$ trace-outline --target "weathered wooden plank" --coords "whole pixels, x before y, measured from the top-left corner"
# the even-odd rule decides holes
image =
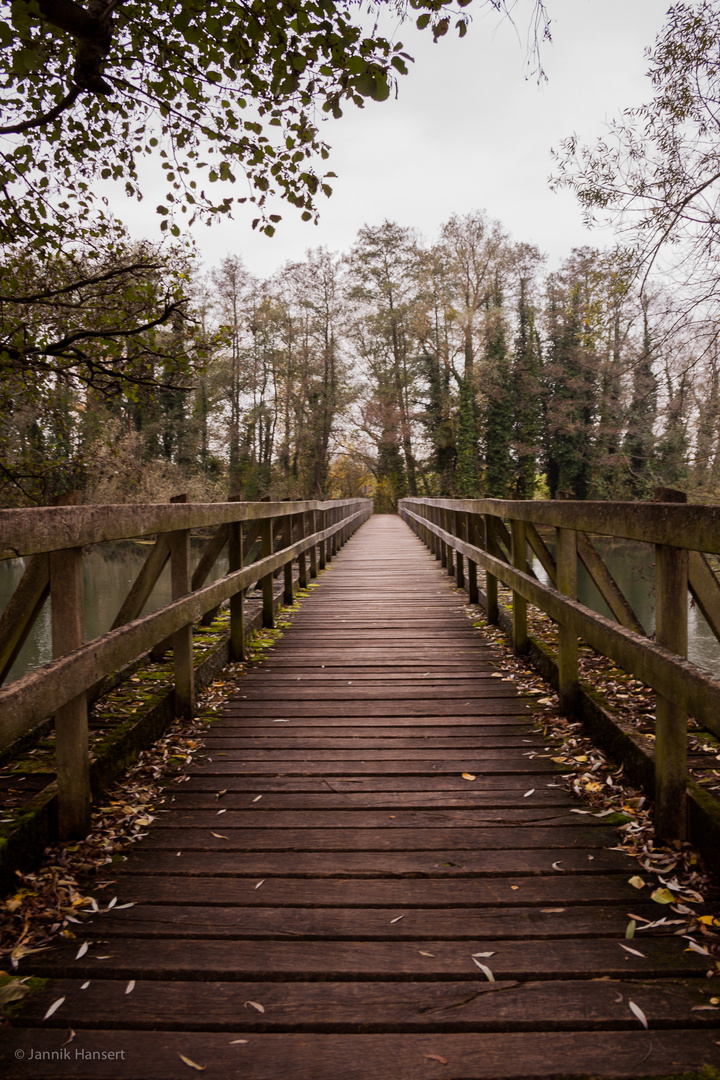
[[[164,827],[182,829],[219,828],[223,831],[238,828],[267,829],[339,829],[350,828],[363,829],[400,828],[417,830],[442,827],[457,829],[492,825],[528,825],[536,823],[546,825],[576,827],[596,826],[599,822],[592,814],[582,815],[572,814],[572,807],[532,807],[532,796],[519,808],[465,808],[404,809],[396,808],[343,810],[339,809],[268,809],[264,802],[242,810],[227,809],[227,801],[223,803],[222,823],[218,823],[217,808],[174,810],[161,818]]]
[[[412,807],[425,809],[437,807],[448,808],[452,807],[473,808],[480,811],[524,807],[526,782],[518,783],[515,790],[488,791],[484,788],[478,792],[468,791],[434,790],[394,792],[376,792],[365,787],[362,791],[336,793],[323,781],[314,782],[300,781],[299,787],[312,787],[312,790],[271,792],[265,786],[262,796],[262,809],[297,809],[322,808],[353,809],[381,807],[387,810]],[[171,798],[172,809],[206,809],[208,804],[207,791],[198,791],[184,783]],[[576,803],[565,794],[542,787],[535,790],[532,797],[533,807],[576,809]],[[261,804],[254,802],[252,791],[240,791],[237,784],[234,792],[227,791],[222,797],[222,809],[244,809],[251,805],[257,808]]]
[[[391,880],[386,878],[362,879],[310,880],[293,877],[267,877],[259,889],[255,877],[237,877],[140,874],[122,879],[123,901],[147,904],[221,905],[325,908],[342,904],[348,907],[460,907],[513,907],[531,904],[560,906],[571,905],[620,904],[622,908],[634,911],[639,899],[637,892],[629,885],[627,874],[563,875],[551,871],[549,876],[529,876],[508,875],[501,878],[488,878],[428,880],[420,879]],[[214,913],[206,912],[209,925]]]
[[[466,877],[474,880],[479,876],[496,876],[504,874],[540,875],[557,873],[559,881],[571,874],[594,876],[610,872],[634,874],[638,866],[625,853],[591,846],[513,849],[475,850],[461,849],[450,843],[428,852],[411,851],[387,852],[380,851],[298,852],[247,851],[237,852],[183,850],[177,847],[167,852],[142,846],[133,852],[132,860],[123,868],[128,875],[134,873],[182,874],[190,877],[205,874],[253,876],[255,885],[259,877],[292,874],[299,878],[338,877],[375,877],[381,874],[388,877],[411,878],[420,876],[445,880]]]
[[[23,1024],[67,1028],[61,1014],[43,1022],[44,1014],[57,996],[82,998],[82,1010],[97,1025],[114,1027],[120,1014],[124,1026],[138,1030],[183,1029],[257,1032],[291,1030],[350,1031],[361,1028],[365,1032],[423,1031],[430,1020],[435,1031],[516,1031],[542,1027],[545,1031],[596,1030],[637,1030],[637,1021],[628,1007],[629,999],[639,1006],[655,1028],[683,1026],[697,1029],[714,1026],[718,1020],[707,1007],[708,989],[705,979],[668,980],[654,985],[627,979],[621,986],[574,981],[550,983],[501,981],[494,984],[440,981],[419,983],[375,982],[199,982],[139,981],[129,996],[125,980],[95,980],[82,992],[80,980],[54,979],[52,988],[33,996],[23,1014]],[[251,1001],[263,1003],[263,1015],[247,1003]]]
[[[131,1035],[111,1029],[78,1032],[72,1047],[64,1045],[68,1031],[19,1030],[7,1039],[8,1076],[52,1080],[71,1076],[93,1080],[127,1080],[128,1068],[141,1069],[144,1080],[178,1080],[184,1057],[220,1076],[242,1075],[243,1080],[265,1080],[284,1074],[296,1080],[338,1080],[338,1066],[341,1062],[343,1080],[375,1080],[382,1075],[397,1080],[415,1080],[424,1074],[463,1080],[513,1080],[527,1076],[553,1080],[559,1075],[578,1077],[591,1076],[611,1080],[655,1077],[719,1066],[720,1056],[712,1031],[620,1031],[612,1034],[612,1055],[608,1054],[606,1041],[591,1032],[537,1032],[398,1034],[256,1034],[240,1045],[225,1032],[138,1032]],[[19,1064],[13,1058],[33,1044],[33,1055]]]
[[[641,958],[625,951],[623,938],[497,940],[485,938],[463,941],[430,938],[402,941],[333,941],[194,939],[191,949],[183,939],[157,938],[150,949],[144,938],[117,938],[101,949],[94,947],[77,959],[77,944],[33,957],[23,967],[41,977],[97,978],[107,971],[113,978],[136,979],[201,978],[234,979],[240,971],[246,979],[286,978],[290,980],[313,978],[384,977],[407,979],[461,978],[474,985],[480,977],[471,953],[481,950],[493,953],[491,969],[496,979],[579,978],[648,978],[705,977],[709,960],[685,949],[685,942],[673,937],[644,939]]]
[[[288,713],[297,718],[306,716],[368,719],[396,715],[408,718],[427,716],[496,716],[504,714],[516,717],[528,714],[528,708],[533,699],[521,700],[510,690],[498,690],[495,698],[473,701],[447,701],[440,699],[420,701],[379,702],[367,701],[315,701],[248,703],[236,699],[228,710],[228,716],[237,717],[282,717]]]
[[[527,848],[536,843],[544,848],[553,845],[565,848],[610,845],[615,838],[613,830],[598,825],[545,827],[495,826],[468,828],[447,826],[443,829],[359,829],[355,828],[327,829],[264,830],[260,834],[254,829],[232,829],[218,824],[217,830],[188,828],[177,830],[163,824],[153,829],[145,841],[146,850],[173,848],[186,851],[271,850],[290,851],[302,849],[316,851],[330,850],[355,851],[408,851],[482,848],[487,851],[493,849]]]
[[[111,942],[116,938],[237,940],[261,938],[270,942],[280,939],[344,942],[353,940],[394,942],[442,939],[444,943],[490,939],[504,944],[520,940],[547,941],[565,941],[579,936],[623,940],[628,920],[627,905],[595,906],[555,905],[549,910],[534,906],[430,908],[408,908],[403,904],[388,908],[352,907],[243,907],[214,905],[210,914],[203,905],[136,904],[133,908],[107,914],[102,921],[103,942]],[[657,907],[651,903],[635,904],[629,909],[651,922],[657,913]],[[637,943],[645,953],[647,939]]]

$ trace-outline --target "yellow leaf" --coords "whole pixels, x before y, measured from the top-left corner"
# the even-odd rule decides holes
[[[467,780],[468,781],[472,781],[476,779],[476,775],[466,772],[465,772],[461,774],[463,779]]]
[[[629,883],[636,889],[640,889],[644,888],[646,883],[644,881],[640,876],[636,875],[629,879]]]
[[[674,903],[677,899],[668,888],[657,888],[651,895],[651,899],[657,903],[664,904]]]

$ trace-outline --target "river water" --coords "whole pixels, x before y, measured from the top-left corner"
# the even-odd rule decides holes
[[[84,555],[85,619],[85,636],[87,640],[108,631],[149,550],[149,546],[135,542],[93,546]],[[595,544],[646,631],[654,632],[654,547],[640,543],[595,537]],[[720,645],[696,606],[692,602],[689,609],[689,658],[701,667],[715,674],[720,673]],[[32,633],[16,661],[7,681],[17,678],[52,658],[50,619],[50,608],[46,603]],[[0,610],[4,609],[25,568],[25,559],[0,561]],[[608,609],[584,568],[580,564],[578,586],[580,601],[603,615],[610,616]],[[166,567],[143,613],[154,611],[171,600],[169,565]],[[227,558],[221,558],[207,582],[227,573]],[[193,544],[193,566],[197,564],[202,550],[202,540]],[[540,567],[536,563],[534,569],[540,580],[546,580]]]

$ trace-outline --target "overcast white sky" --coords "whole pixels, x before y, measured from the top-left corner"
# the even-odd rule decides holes
[[[253,233],[249,225],[255,211],[239,207],[234,220],[195,232],[206,265],[216,265],[225,254],[239,254],[253,273],[267,277],[289,260],[300,259],[308,248],[322,245],[333,251],[348,250],[362,224],[378,224],[387,218],[418,229],[430,240],[452,214],[482,209],[501,222],[515,240],[537,244],[548,256],[552,268],[574,247],[588,242],[603,247],[612,239],[606,231],[585,231],[574,197],[569,192],[551,193],[547,181],[553,167],[550,150],[571,133],[591,142],[621,109],[639,104],[651,96],[644,49],[651,45],[663,22],[669,0],[548,0],[554,43],[544,45],[543,60],[549,81],[541,86],[526,77],[523,15],[530,13],[531,0],[519,0],[516,31],[506,20],[478,11],[464,41],[450,34],[437,44],[407,22],[396,34],[416,60],[409,76],[401,79],[398,100],[368,104],[362,111],[349,106],[341,120],[328,122],[326,139],[333,147],[329,167],[338,174],[332,198],[322,202],[321,225],[303,224],[294,208],[282,205],[283,219],[273,239]],[[151,195],[141,206],[115,207],[138,235],[159,236]]]

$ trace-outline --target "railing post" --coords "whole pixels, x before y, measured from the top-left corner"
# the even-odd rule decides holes
[[[236,662],[245,659],[245,628],[244,589],[241,589],[230,598],[230,660]],[[228,569],[231,572],[242,570],[244,561],[243,554],[243,545],[242,526],[240,521],[230,523],[229,530]]]
[[[444,540],[440,538],[440,560],[442,568],[447,568],[448,562],[448,546]],[[435,507],[436,518],[436,522],[440,528],[445,529],[446,527],[446,518],[445,511],[439,507]]]
[[[307,561],[307,556],[306,552],[302,552],[298,558],[298,581],[300,589],[306,589],[308,584]],[[305,517],[305,513],[302,512],[296,515],[296,529],[298,542],[302,541],[306,536]]]
[[[310,577],[313,579],[317,578],[318,572],[318,556],[317,545],[315,542],[310,549]],[[318,531],[318,511],[314,509],[309,512],[310,516],[310,523],[311,535]]]
[[[487,609],[486,613],[489,624],[497,624],[499,620],[498,589],[498,581],[497,576],[486,570],[486,593]],[[494,517],[490,514],[484,514],[485,532],[485,548],[489,556],[498,557],[498,546],[495,541],[494,530]]]
[[[561,713],[570,714],[576,711],[579,689],[578,656],[578,638],[567,625],[560,623],[558,627],[558,674],[559,680],[558,693]],[[558,528],[556,532],[557,546],[556,556],[557,570],[557,588],[564,595],[573,600],[577,599],[577,534],[571,529]]]
[[[262,579],[262,625],[266,628],[275,628],[274,603],[273,572],[264,575]],[[266,558],[273,554],[273,519],[269,517],[262,519],[261,528],[261,558]]]
[[[527,600],[517,592],[513,590],[513,644],[515,655],[524,655],[528,649],[527,614]],[[525,525],[523,521],[511,520],[512,558],[514,568],[523,573],[527,573],[527,546]]]
[[[446,546],[446,567],[448,576],[455,577],[455,553],[453,548],[449,542]],[[443,527],[447,533],[452,535],[451,520],[451,511],[445,509],[442,511]]]
[[[655,830],[659,839],[667,841],[685,841],[687,829],[687,715],[685,711],[658,693],[656,700],[655,749]],[[688,550],[656,544],[656,643],[683,657],[687,656],[688,634],[687,618],[688,598],[688,571],[689,559]]]
[[[56,753],[56,772],[58,788],[58,829],[61,840],[80,838],[88,833],[90,826],[90,795],[87,696],[84,691],[55,713]],[[84,644],[82,564],[82,548],[71,548],[50,553],[51,624],[52,628],[53,657],[57,658]]]
[[[292,606],[294,602],[293,575],[293,562],[291,561],[283,566],[284,577],[283,603],[288,606]],[[293,539],[293,521],[294,515],[287,514],[283,519],[283,546],[288,547],[292,545]]]
[[[327,549],[325,540],[321,540],[318,545],[318,552],[319,570],[322,571],[326,565],[326,553]],[[323,508],[318,511],[319,519],[319,526],[317,531],[324,531],[327,526],[327,511],[323,505]]]
[[[189,623],[172,635],[172,642],[175,688],[174,692],[176,716],[187,719],[193,717],[195,705],[194,669],[193,658],[193,624]],[[174,530],[170,535],[171,573],[172,600],[177,600],[191,592],[190,558],[190,529]]]
[[[461,540],[466,538],[465,520],[467,516],[462,512],[457,510],[453,512],[454,524],[454,535]],[[464,556],[458,551],[456,553],[456,585],[458,589],[465,589]]]
[[[468,558],[468,591],[469,603],[477,605],[479,602],[479,596],[477,570],[477,563]],[[468,543],[474,546],[480,546],[480,542],[478,534],[478,525],[477,516],[472,513],[468,513],[466,518],[467,524],[467,533],[466,538]]]

